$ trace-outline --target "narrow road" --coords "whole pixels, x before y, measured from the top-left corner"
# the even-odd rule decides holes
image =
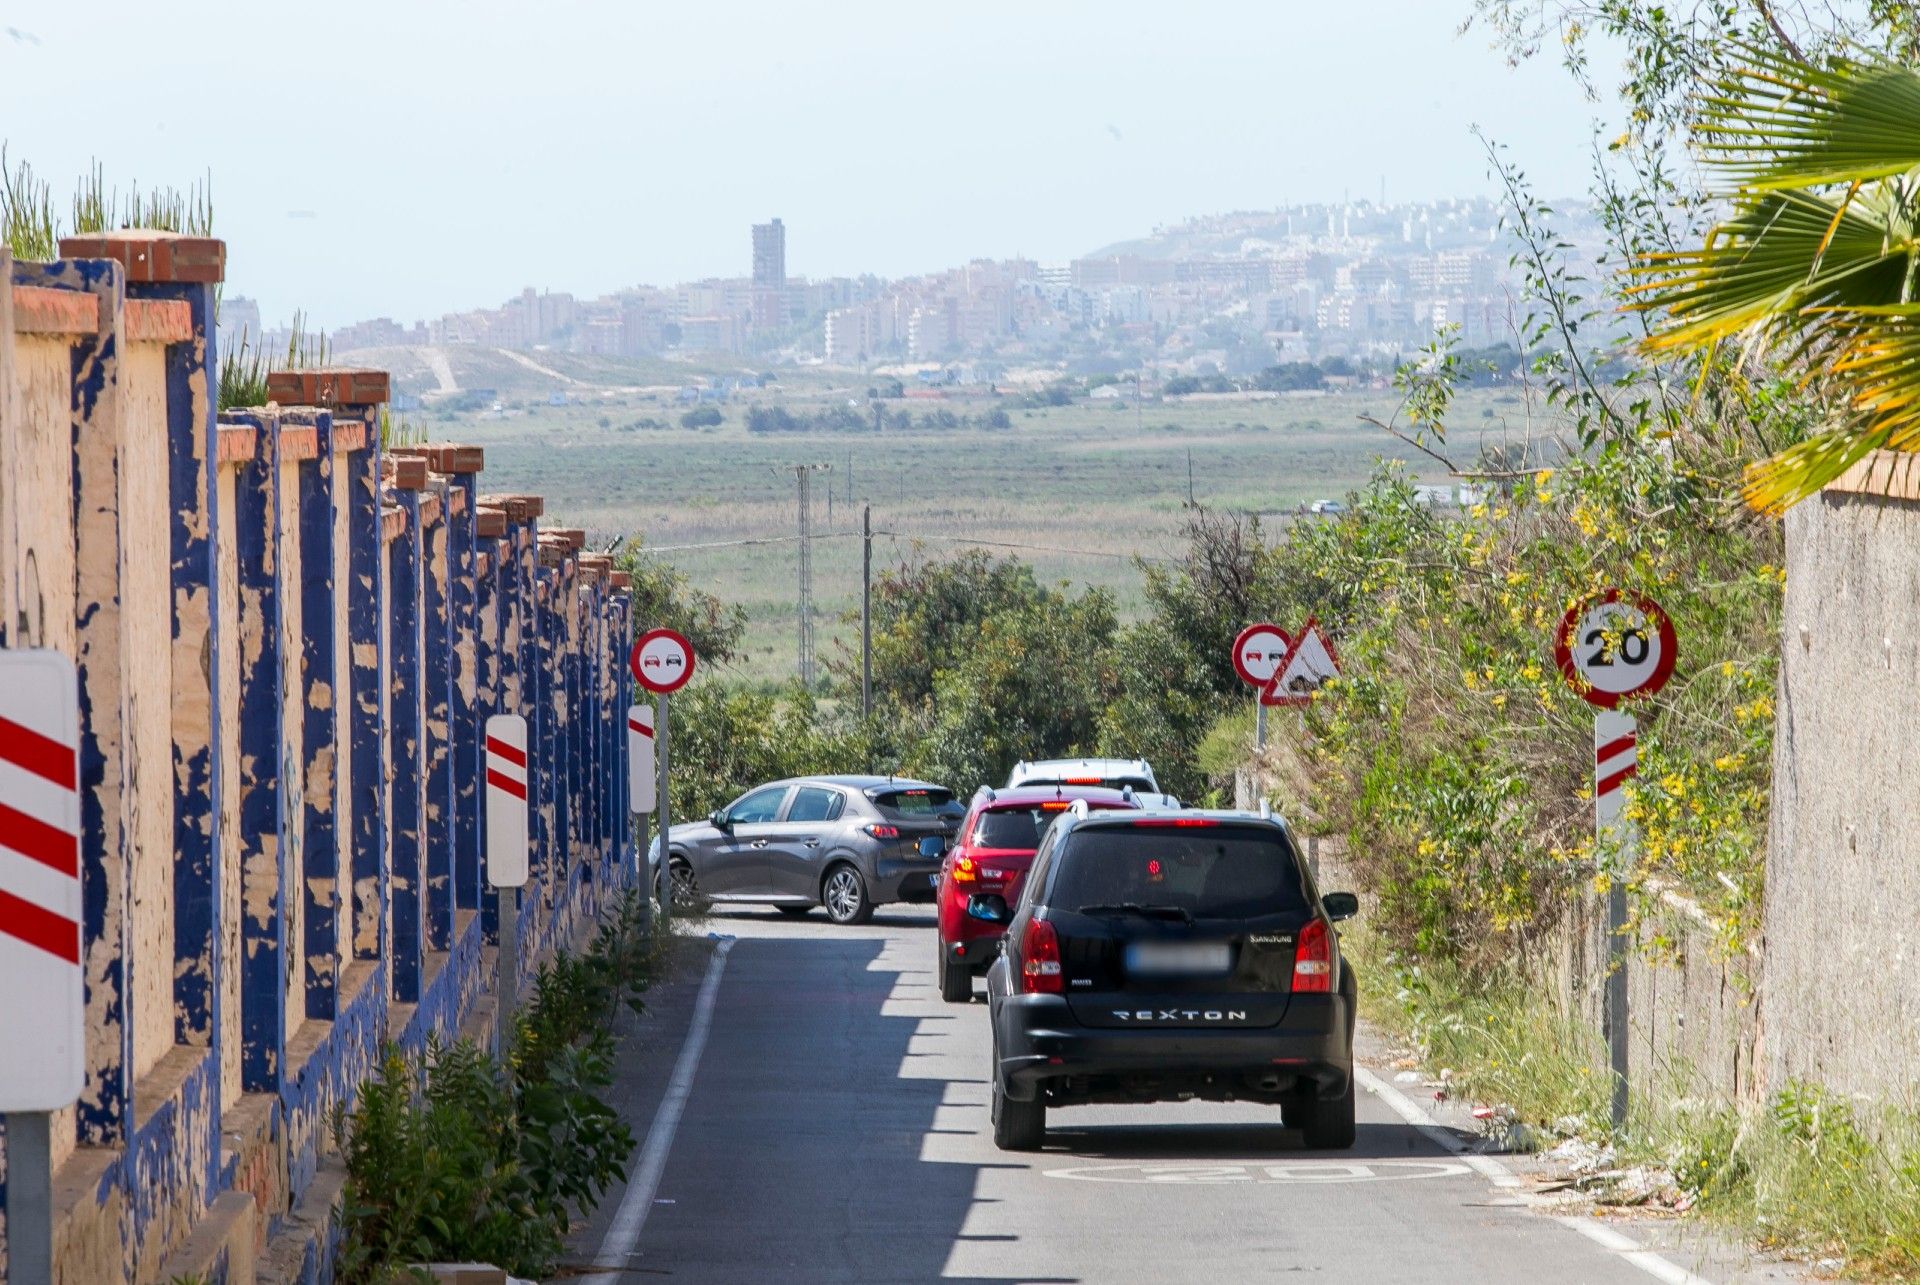
[[[797,924],[756,908],[715,915],[709,929],[736,937],[702,1006],[698,975],[677,983],[623,1069],[618,1099],[653,1163],[654,1190],[615,1191],[577,1241],[577,1260],[624,1271],[602,1279],[734,1282],[1062,1282],[1246,1280],[1306,1272],[1328,1281],[1675,1282],[1791,1279],[1669,1226],[1623,1236],[1588,1217],[1563,1221],[1538,1212],[1405,1121],[1381,1095],[1361,1093],[1358,1145],[1349,1153],[1307,1153],[1273,1110],[1251,1105],[1190,1103],[1055,1111],[1045,1152],[1018,1156],[994,1149],[987,1118],[989,1039],[985,1004],[944,1005],[933,990],[931,913],[889,906],[866,928],[836,929],[818,913]]]

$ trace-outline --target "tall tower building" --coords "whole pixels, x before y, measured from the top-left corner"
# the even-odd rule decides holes
[[[786,323],[785,229],[779,217],[769,223],[752,225],[752,320],[756,330],[772,330]]]

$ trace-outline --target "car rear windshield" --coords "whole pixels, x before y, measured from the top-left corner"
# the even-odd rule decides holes
[[[980,814],[970,841],[972,846],[980,848],[1015,850],[1036,850],[1049,825],[1064,812],[1064,808],[1035,807],[994,809]],[[1095,803],[1093,810],[1111,810]]]
[[[1282,835],[1266,828],[1148,825],[1090,827],[1070,834],[1062,847],[1048,905],[1073,912],[1088,907],[1134,905],[1178,909],[1195,918],[1246,918],[1303,913],[1308,909],[1294,853]]]
[[[937,787],[905,787],[871,792],[869,797],[881,814],[891,819],[948,819],[964,815],[964,807],[955,802],[951,791]]]

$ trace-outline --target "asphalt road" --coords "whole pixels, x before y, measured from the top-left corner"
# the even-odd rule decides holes
[[[1328,1281],[1622,1282],[1792,1280],[1790,1274],[1671,1224],[1617,1228],[1588,1217],[1554,1217],[1529,1207],[1518,1182],[1483,1160],[1478,1170],[1395,1112],[1391,1091],[1360,1093],[1358,1143],[1350,1153],[1308,1153],[1271,1108],[1193,1103],[1053,1111],[1047,1149],[1029,1156],[994,1149],[987,1116],[989,1041],[985,1004],[944,1005],[933,988],[931,914],[889,907],[863,929],[835,929],[820,913],[796,923],[757,909],[714,916],[707,928],[733,938],[718,965],[695,956],[627,1041],[617,1100],[643,1141],[630,1189],[615,1191],[576,1239],[577,1261],[605,1270],[608,1284],[662,1278],[706,1282],[1124,1282],[1260,1280],[1306,1273]]]

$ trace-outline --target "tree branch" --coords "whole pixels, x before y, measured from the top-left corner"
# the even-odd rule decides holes
[[[1530,477],[1537,473],[1538,469],[1498,470],[1468,470],[1460,468],[1449,458],[1432,449],[1416,438],[1369,414],[1361,413],[1356,416],[1361,421],[1381,430],[1446,467],[1451,476],[1467,479],[1502,480]]]

